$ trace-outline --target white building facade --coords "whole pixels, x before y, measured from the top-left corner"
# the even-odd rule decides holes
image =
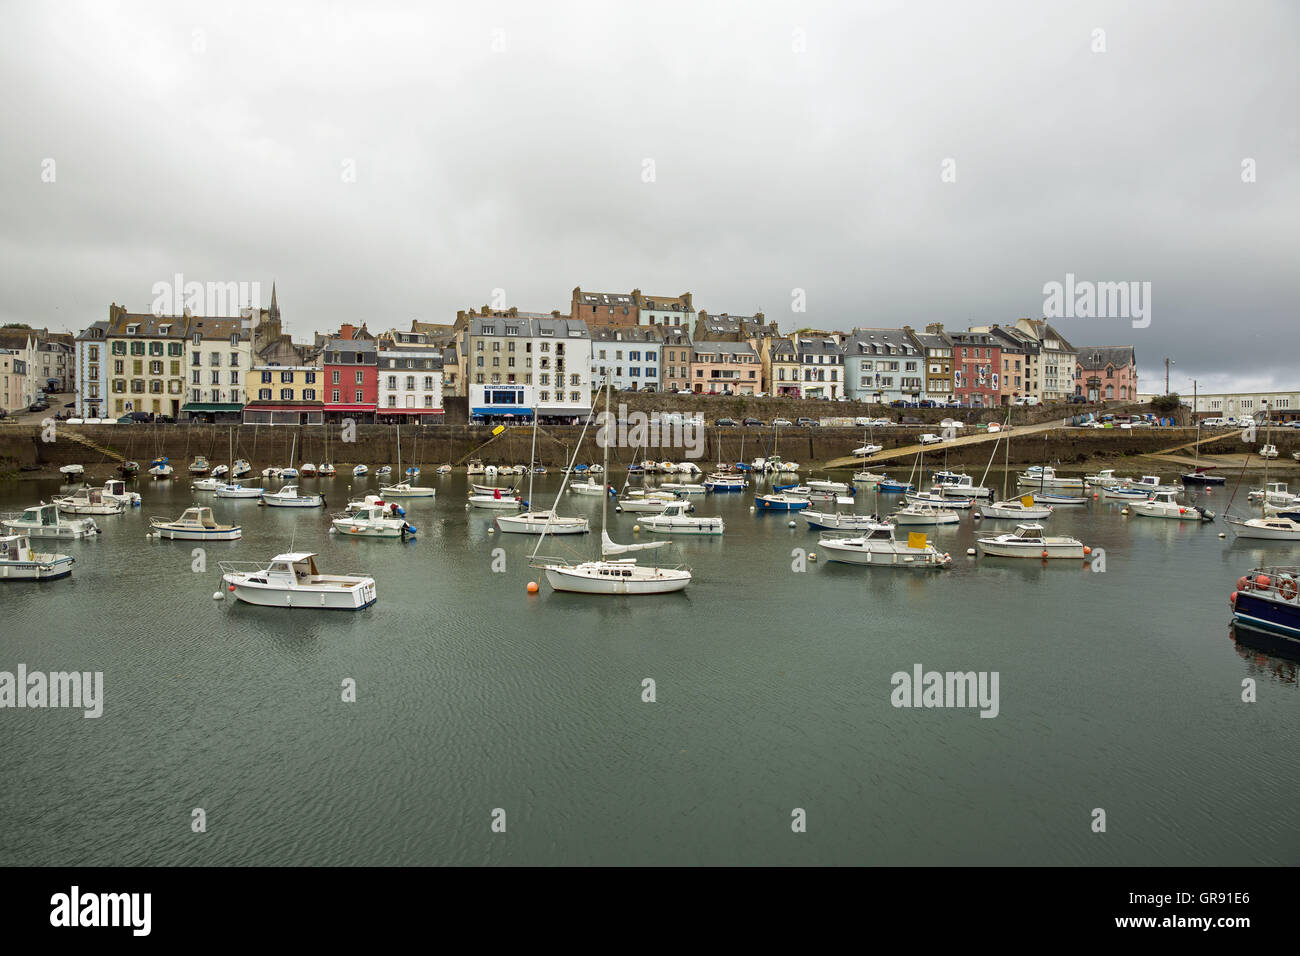
[[[466,354],[470,417],[473,422],[507,417],[531,419],[535,408],[539,419],[575,423],[590,413],[592,397],[592,342],[586,322],[569,318],[520,314],[472,315],[467,329]]]
[[[108,322],[100,321],[94,323],[75,339],[76,411],[78,417],[87,418],[105,417],[108,408],[107,341]]]
[[[617,390],[662,391],[662,353],[660,340],[656,330],[645,327],[601,327],[592,331],[592,373],[602,385],[606,374],[611,377],[612,387]]]
[[[378,402],[376,408],[377,419],[382,422],[391,421],[397,423],[408,421],[423,424],[433,424],[441,421],[444,413],[442,396],[443,386],[443,356],[441,348],[417,344],[394,343],[388,344],[381,338],[378,356]]]

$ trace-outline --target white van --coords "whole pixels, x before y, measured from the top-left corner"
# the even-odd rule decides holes
[[[1043,404],[1040,398],[1036,396],[1023,396],[1014,400],[1013,404],[1017,406],[1037,406]]]
[[[1227,420],[1221,417],[1208,417],[1200,421],[1201,427],[1225,427],[1229,424]]]

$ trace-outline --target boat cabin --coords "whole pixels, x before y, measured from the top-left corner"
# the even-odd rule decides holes
[[[220,526],[215,522],[211,508],[207,507],[193,507],[186,510],[178,520],[178,524],[182,523],[198,525],[211,530]]]
[[[1044,535],[1044,529],[1041,524],[1031,523],[1018,525],[1012,537],[1017,540],[1026,541],[1041,542],[1045,540]]]
[[[0,537],[0,561],[20,562],[33,560],[28,537],[24,535],[10,535]]]
[[[125,483],[120,480],[110,480],[105,483],[103,492],[111,495],[122,496],[126,495]]]
[[[61,524],[56,504],[42,504],[25,509],[18,520],[25,524],[45,526],[53,526]]]
[[[314,562],[315,553],[287,553],[276,556],[265,570],[265,576],[269,583],[297,586],[320,574]]]

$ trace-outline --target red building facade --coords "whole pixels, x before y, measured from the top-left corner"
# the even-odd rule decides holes
[[[1000,406],[1001,373],[1002,358],[999,338],[989,333],[957,332],[948,334],[952,341],[954,386],[954,396],[959,403],[966,406],[993,408]]]
[[[327,342],[323,353],[324,385],[324,409],[326,421],[339,421],[349,417],[361,423],[373,422],[378,400],[378,369],[376,343],[372,340],[335,338]]]

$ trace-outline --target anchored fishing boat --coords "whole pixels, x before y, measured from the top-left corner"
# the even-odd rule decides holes
[[[959,513],[949,507],[937,507],[933,504],[923,503],[912,503],[895,511],[891,516],[891,520],[895,525],[902,526],[946,525],[960,523],[960,517]]]
[[[207,474],[211,467],[205,456],[196,456],[190,464],[188,469],[190,474],[200,476]]]
[[[639,520],[640,525],[647,530],[662,533],[704,535],[722,535],[726,529],[723,520],[720,516],[698,516],[687,513],[688,503],[681,501],[675,501],[668,504],[658,514],[647,514]]]
[[[1215,514],[1201,507],[1180,504],[1176,499],[1176,493],[1171,489],[1158,489],[1146,500],[1133,503],[1130,508],[1134,513],[1150,517],[1208,522],[1214,520]]]
[[[1300,645],[1300,566],[1268,566],[1253,569],[1236,581],[1236,589],[1229,596],[1233,624],[1276,635],[1289,642],[1292,647]]]
[[[59,471],[64,475],[70,478],[80,477],[84,472],[84,466],[77,464],[69,464],[64,466],[60,467]]]
[[[806,497],[785,493],[778,492],[773,494],[755,495],[755,507],[757,511],[796,511],[810,507],[811,501]]]
[[[1046,519],[1054,513],[1051,506],[1038,504],[1032,494],[1016,499],[999,501],[984,505],[980,509],[981,517],[991,519],[1005,519],[1025,521]]]
[[[940,551],[929,543],[924,533],[909,533],[907,543],[897,541],[893,526],[886,525],[881,528],[873,528],[862,535],[846,536],[824,536],[819,539],[819,548],[829,561],[859,565],[896,567],[918,569],[939,569],[948,567],[952,560],[950,554]]]
[[[1045,536],[1042,525],[1035,523],[1025,523],[1018,526],[1015,531],[993,537],[976,539],[981,553],[992,556],[1023,558],[1043,558],[1047,559],[1068,558],[1082,559],[1090,551],[1079,540],[1069,536]]]
[[[246,459],[238,459],[232,465],[230,471],[230,478],[237,479],[245,477],[251,473],[252,469],[251,465]]]
[[[75,491],[72,495],[52,498],[53,502],[61,513],[72,515],[113,515],[122,514],[126,507],[124,502],[115,498],[106,498],[101,490],[84,487]]]
[[[353,472],[353,477],[364,477],[368,475],[370,469],[364,464],[359,464],[354,467]]]
[[[627,492],[625,496],[615,500],[616,510],[634,513],[658,513],[667,505],[678,500],[676,496],[668,492],[633,490]]]
[[[34,581],[59,579],[70,575],[76,559],[64,554],[34,552],[31,548],[28,536],[23,534],[0,536],[0,581]]]
[[[264,493],[261,497],[261,502],[267,506],[291,508],[315,508],[324,506],[325,500],[323,495],[317,494],[300,495],[296,484],[286,484],[277,491]]]
[[[375,579],[366,575],[326,575],[319,572],[315,562],[316,554],[307,552],[291,552],[275,556],[266,566],[245,562],[219,562],[225,584],[237,600],[256,605],[302,609],[361,610],[374,604],[377,599]]]
[[[346,511],[332,516],[332,530],[338,533],[359,537],[398,538],[404,539],[416,535],[417,529],[404,520],[403,513],[398,505],[368,496],[364,503],[350,503]]]
[[[1017,476],[1018,484],[1036,487],[1041,491],[1073,491],[1082,492],[1084,488],[1084,482],[1082,478],[1058,476],[1053,468],[1049,466],[1032,466],[1024,473]]]
[[[265,492],[261,486],[245,486],[240,480],[224,484],[219,484],[215,490],[216,497],[227,499],[250,499],[261,498]]]
[[[573,517],[561,516],[554,510],[534,510],[531,506],[535,469],[529,469],[529,509],[514,515],[498,515],[494,520],[497,530],[506,533],[541,534],[580,534],[589,532],[588,518],[584,517]],[[530,465],[534,463],[536,458],[537,415],[534,407],[533,419],[532,442],[530,449]],[[492,488],[494,493],[501,489]]]
[[[160,457],[152,460],[148,472],[155,480],[165,480],[171,478],[174,470],[167,457]]]
[[[139,493],[127,490],[124,480],[110,479],[105,484],[101,490],[104,499],[120,501],[129,507],[135,507],[140,505],[142,500]]]
[[[55,504],[42,502],[19,513],[11,513],[0,516],[0,522],[6,531],[12,534],[24,534],[33,538],[49,538],[76,539],[100,533],[100,529],[92,517],[63,518]]]
[[[720,493],[730,493],[743,492],[747,486],[747,480],[741,475],[737,475],[721,473],[711,473],[703,483],[703,487],[709,492]]]
[[[242,537],[242,530],[240,526],[217,523],[210,507],[197,506],[186,509],[178,519],[168,519],[160,517],[150,517],[151,533],[160,538],[179,540],[235,540]]]
[[[968,510],[974,507],[975,501],[974,497],[961,497],[942,494],[937,490],[930,492],[908,492],[904,494],[905,501],[913,505],[926,505],[936,508],[945,509]]]
[[[849,513],[832,513],[805,510],[798,513],[811,530],[866,531],[888,529],[891,524],[875,514],[865,515]]]

